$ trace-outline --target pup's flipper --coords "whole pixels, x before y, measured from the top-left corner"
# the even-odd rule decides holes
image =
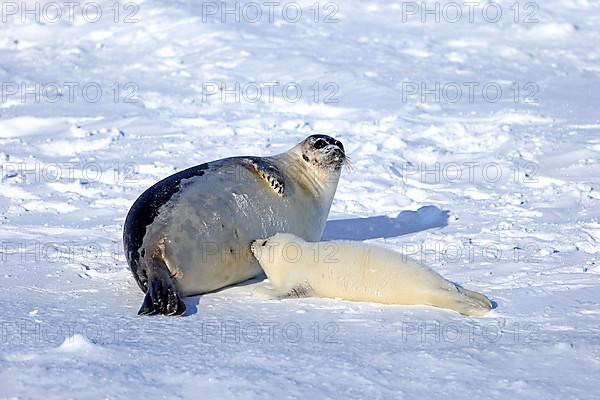
[[[469,316],[480,316],[484,315],[492,309],[492,303],[485,295],[466,289],[454,284],[450,284],[448,288],[441,289],[432,296],[432,300],[429,305],[453,310],[461,314]]]

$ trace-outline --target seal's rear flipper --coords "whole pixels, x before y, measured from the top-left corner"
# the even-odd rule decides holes
[[[184,314],[186,307],[178,293],[175,283],[162,259],[151,259],[148,271],[148,288],[142,305],[137,315],[152,315],[161,314],[170,316]]]
[[[482,316],[492,309],[492,303],[485,295],[463,288],[460,286],[450,282],[448,288],[436,292],[432,299],[433,300],[429,305],[453,310],[461,314],[469,316]]]

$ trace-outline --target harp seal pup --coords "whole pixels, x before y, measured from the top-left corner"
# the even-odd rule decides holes
[[[261,273],[261,268],[250,252],[250,242],[258,238],[270,236],[278,232],[290,232],[307,240],[316,241],[320,240],[337,186],[342,166],[347,160],[342,143],[328,135],[312,135],[286,152],[269,157],[233,157],[210,162],[181,171],[160,181],[148,189],[135,201],[125,220],[123,237],[126,259],[139,286],[146,295],[138,314],[180,315],[186,310],[181,297],[206,293],[247,280]]]
[[[424,305],[453,310],[464,315],[480,316],[488,312],[492,307],[490,300],[482,294],[466,289],[445,279],[434,271],[396,252],[371,244],[355,241],[332,241],[311,243],[288,233],[279,233],[269,238],[252,242],[251,249],[274,287],[271,294],[257,291],[257,295],[279,298],[315,296],[376,303],[408,305]]]

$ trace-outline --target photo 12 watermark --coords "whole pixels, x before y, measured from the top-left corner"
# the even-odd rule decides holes
[[[132,322],[116,322],[107,324],[96,322],[88,322],[84,323],[73,321],[49,322],[41,322],[34,320],[21,319],[13,321],[6,321],[0,322],[0,345],[25,345],[42,344],[56,346],[66,343],[75,343],[75,336],[81,336],[86,341],[90,343],[112,344],[135,343],[139,342],[140,332],[139,326]]]
[[[109,164],[83,161],[81,162],[54,162],[22,161],[16,162],[6,161],[0,163],[0,183],[10,183],[14,182],[31,184],[36,183],[71,183],[78,182],[82,184],[104,183],[108,184],[112,183],[117,184],[133,184],[139,182],[139,165],[134,162],[116,162]]]
[[[540,262],[536,256],[542,251],[538,242],[524,241],[513,243],[508,243],[489,241],[478,243],[472,240],[456,241],[440,241],[431,240],[416,242],[402,242],[396,250],[401,257],[403,262],[418,261],[423,264],[465,265],[479,263],[494,264],[502,262],[521,263],[531,264]],[[297,243],[293,241],[282,243],[272,240],[267,247],[255,246],[254,250],[259,258],[273,263],[280,257],[287,263],[315,263],[336,264],[341,263],[340,245],[335,240],[322,243],[313,243],[309,242]],[[214,243],[204,243],[206,247],[203,252],[208,257],[222,256],[221,260],[225,261],[230,248]]]
[[[112,2],[104,4],[92,1],[79,2],[75,1],[1,1],[0,6],[0,19],[3,24],[11,22],[24,24],[31,23],[50,25],[57,24],[61,22],[73,23],[78,20],[87,23],[97,23],[101,21],[108,21],[113,23],[134,24],[139,22],[138,14],[140,9],[140,4],[135,2]]]
[[[404,1],[400,3],[401,21],[403,23],[415,22],[426,23],[446,23],[450,24],[463,23],[494,23],[507,22],[529,24],[534,24],[539,22],[538,15],[540,8],[539,3],[527,1],[523,2],[503,3],[491,1],[487,2],[472,1],[458,2],[453,1],[445,2],[422,2]]]
[[[233,320],[227,321],[205,321],[201,325],[200,339],[204,343],[278,343],[291,344],[301,342],[305,343],[340,344],[341,342],[338,336],[340,329],[338,324],[334,322],[315,321],[302,323],[291,321],[286,322],[264,321],[248,321],[242,322]]]
[[[116,103],[138,103],[139,86],[134,82],[128,82],[124,83],[114,82],[108,85],[101,83],[92,81],[84,82],[68,81],[64,82],[27,82],[3,81],[0,85],[0,104],[15,103],[56,103],[60,102],[73,103],[79,102],[92,103],[97,103],[104,99]]]
[[[403,242],[395,249],[402,258],[402,262],[417,261],[426,265],[438,264],[464,266],[471,264],[496,264],[504,262],[532,264],[539,263],[542,247],[535,241],[502,242],[488,241],[479,243],[471,240],[457,241],[431,241]],[[121,241],[107,242],[84,240],[47,241],[31,239],[32,240],[0,240],[0,263],[24,264],[29,263],[44,263],[53,264],[78,263],[89,269],[89,265],[100,264],[110,261],[116,264],[125,262],[125,257]],[[287,263],[314,263],[339,264],[341,255],[338,243],[334,241],[322,243],[303,243],[287,242],[276,254],[275,249],[278,244],[275,240],[267,249],[256,248],[257,254],[263,256],[263,251],[267,251],[265,261],[273,262],[280,256]],[[250,243],[214,242],[201,243],[199,262],[208,263],[253,262],[254,258],[250,250]]]
[[[314,82],[309,85],[304,87],[298,82],[284,82],[270,81],[268,82],[203,82],[201,85],[202,103],[218,102],[225,103],[252,103],[264,102],[273,103],[279,100],[289,103],[296,103],[303,100],[314,103],[333,104],[339,103],[338,94],[340,89],[338,84],[334,82]]]
[[[320,24],[335,24],[339,22],[338,15],[340,8],[337,2],[316,2],[309,4],[301,4],[297,2],[277,2],[273,1],[259,2],[252,1],[242,2],[237,1],[233,2],[212,1],[201,3],[202,23],[216,22],[225,23],[245,23],[254,24],[262,22],[295,24],[302,22]]]
[[[46,241],[33,239],[31,240],[4,240],[0,241],[0,264],[22,264],[33,263],[37,264],[41,263],[54,264],[77,263],[81,264],[83,269],[88,270],[92,268],[89,266],[96,263],[101,264],[110,261],[116,264],[121,264],[126,262],[124,252],[121,241],[110,242],[110,243],[87,240]]]
[[[401,97],[403,103],[411,102],[430,103],[473,103],[478,102],[493,103],[497,103],[501,101],[508,101],[521,104],[540,104],[538,96],[540,89],[538,84],[534,82],[512,82],[508,83],[491,81],[485,82],[468,81],[462,82],[422,82],[406,81],[401,83]]]
[[[477,322],[473,321],[463,322],[443,322],[436,320],[432,321],[422,321],[402,322],[400,329],[402,343],[417,343],[430,344],[449,343],[453,344],[460,343],[474,343],[478,342],[487,344],[510,343],[535,344],[539,342],[538,334],[540,329],[538,324],[531,322],[515,322],[508,324],[496,321],[486,322]]]
[[[452,184],[463,183],[472,183],[481,182],[494,184],[504,180],[508,180],[515,183],[526,184],[535,184],[539,183],[539,164],[530,161],[514,162],[509,164],[490,161],[490,162],[473,161],[453,162],[417,162],[407,161],[400,164],[398,169],[401,175],[402,184],[414,180],[418,181],[422,183],[433,184],[448,183]]]

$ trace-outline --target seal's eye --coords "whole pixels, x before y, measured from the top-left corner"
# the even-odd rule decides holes
[[[325,147],[328,143],[323,139],[318,139],[313,145],[315,149],[320,149]]]

